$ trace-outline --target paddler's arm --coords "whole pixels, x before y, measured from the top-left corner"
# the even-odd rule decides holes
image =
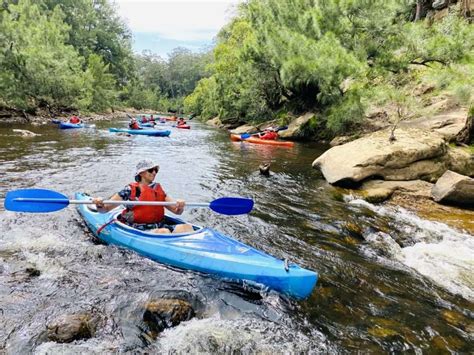
[[[183,213],[185,205],[185,201],[180,199],[175,200],[172,198],[168,196],[166,196],[165,201],[168,202],[176,202],[176,205],[168,206],[164,206],[173,213],[179,215]]]
[[[99,197],[97,197],[92,199],[92,202],[96,205],[97,209],[97,211],[101,213],[105,213],[117,207],[117,205],[109,204],[104,204],[103,202],[103,198]],[[119,194],[115,194],[108,200],[122,201],[124,201],[123,200]]]

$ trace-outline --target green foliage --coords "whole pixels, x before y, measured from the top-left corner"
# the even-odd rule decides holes
[[[103,111],[113,106],[116,100],[115,81],[114,76],[109,73],[109,65],[103,63],[101,57],[95,54],[91,54],[89,57],[87,69],[85,73],[85,82],[83,88],[84,97],[80,102],[80,108],[91,111]]]
[[[47,10],[52,11],[56,8],[59,7],[65,15],[64,20],[69,26],[69,35],[66,43],[72,45],[87,62],[92,54],[99,55],[104,63],[108,65],[110,73],[114,75],[116,83],[123,87],[134,76],[133,63],[133,57],[131,49],[131,33],[108,0],[41,0]]]
[[[185,101],[185,106],[207,118],[219,114],[222,121],[256,121],[277,116],[279,112],[292,112],[296,114],[306,111],[321,112],[316,126],[333,134],[341,133],[363,122],[366,106],[374,100],[395,108],[394,122],[411,116],[416,104],[404,86],[411,85],[406,79],[414,67],[434,68],[443,83],[463,105],[472,102],[472,74],[467,63],[463,68],[465,74],[453,82],[453,68],[461,62],[470,62],[474,47],[474,32],[471,25],[453,11],[444,20],[430,24],[425,22],[407,23],[415,5],[413,1],[388,0],[384,1],[350,0],[250,0],[240,5],[238,16],[219,33],[217,45],[214,50],[215,59],[211,78],[203,80]]]
[[[81,97],[81,87],[84,81],[84,74],[82,70],[83,60],[78,54],[73,47],[64,43],[67,38],[69,28],[62,20],[64,15],[60,9],[56,8],[48,15],[41,13],[39,6],[29,0],[22,0],[16,5],[9,5],[9,11],[2,11],[1,15],[0,30],[3,44],[0,55],[0,61],[2,68],[0,86],[0,95],[7,104],[14,107],[25,108],[39,106],[55,106],[59,107],[75,105]]]

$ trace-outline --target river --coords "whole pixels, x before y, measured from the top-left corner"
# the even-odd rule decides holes
[[[249,215],[224,216],[203,208],[187,209],[182,217],[195,224],[209,226],[279,258],[284,258],[319,273],[320,279],[311,296],[305,301],[292,300],[273,291],[250,292],[241,287],[209,276],[176,269],[154,262],[127,250],[95,243],[74,207],[47,214],[27,214],[8,212],[0,205],[0,351],[13,354],[140,352],[282,353],[423,352],[471,352],[474,334],[474,237],[440,223],[424,220],[401,208],[372,205],[354,198],[329,185],[310,165],[326,147],[298,142],[293,149],[230,142],[228,133],[191,120],[192,130],[173,129],[170,138],[116,135],[108,132],[109,126],[125,127],[126,121],[103,122],[93,128],[61,131],[53,124],[40,125],[0,126],[0,199],[9,191],[21,188],[44,188],[58,191],[72,198],[76,190],[107,198],[132,180],[136,161],[147,156],[161,164],[157,179],[170,196],[194,202],[203,202],[226,196],[252,197],[256,204]],[[142,304],[152,297],[165,294],[188,300],[195,307],[196,318],[164,331],[155,341],[143,336],[139,311]],[[49,343],[44,336],[46,324],[59,315],[82,311],[94,311],[102,321],[93,338],[68,344]],[[41,135],[28,138],[13,134],[12,128],[26,129]],[[260,176],[258,165],[271,161],[271,177]]]

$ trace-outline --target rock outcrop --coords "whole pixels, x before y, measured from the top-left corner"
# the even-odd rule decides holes
[[[433,199],[437,202],[448,203],[458,205],[474,206],[474,179],[448,170],[441,176],[433,187],[431,192]]]
[[[396,140],[390,143],[390,130],[379,131],[343,145],[334,147],[325,152],[312,163],[313,167],[320,169],[327,181],[332,184],[358,183],[368,178],[381,178],[385,180],[413,180],[420,179],[433,182],[445,172],[450,166],[450,157],[448,153],[448,146],[441,135],[416,129],[396,129],[395,134]]]
[[[233,134],[240,134],[254,132],[258,131],[257,127],[254,127],[256,126],[245,124],[247,125],[240,126],[230,131]]]
[[[313,113],[307,113],[295,119],[289,124],[287,129],[280,131],[279,130],[279,135],[281,138],[288,139],[297,139],[302,137],[305,125],[316,115]]]

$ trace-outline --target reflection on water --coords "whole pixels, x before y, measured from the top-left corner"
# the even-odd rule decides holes
[[[136,161],[145,157],[156,160],[161,168],[157,178],[169,195],[192,202],[202,202],[225,196],[247,196],[255,199],[255,208],[250,215],[228,217],[200,208],[186,210],[183,217],[193,223],[212,227],[280,258],[284,258],[320,273],[320,280],[309,300],[297,302],[273,292],[250,293],[243,288],[208,276],[167,267],[125,250],[95,243],[75,210],[70,207],[54,213],[33,215],[7,212],[0,206],[0,305],[0,348],[10,353],[24,353],[33,350],[39,353],[74,352],[100,353],[117,351],[182,352],[343,352],[363,349],[372,352],[428,349],[432,352],[468,352],[473,321],[472,237],[415,217],[408,219],[405,212],[363,203],[340,201],[333,189],[311,167],[311,162],[325,149],[316,145],[297,143],[293,149],[233,142],[222,132],[190,120],[192,130],[173,129],[170,138],[118,135],[107,132],[110,126],[124,126],[125,122],[98,122],[96,128],[60,131],[55,125],[0,127],[0,198],[10,190],[28,187],[52,189],[72,197],[77,190],[107,198],[132,180]],[[176,295],[191,302],[196,309],[197,318],[165,331],[155,342],[142,336],[140,315],[145,301],[164,293]],[[68,345],[45,342],[45,326],[57,315],[88,311],[98,316],[100,326],[93,338]],[[12,128],[27,129],[42,135],[28,138],[13,135]],[[270,178],[260,175],[258,166],[270,161]]]

